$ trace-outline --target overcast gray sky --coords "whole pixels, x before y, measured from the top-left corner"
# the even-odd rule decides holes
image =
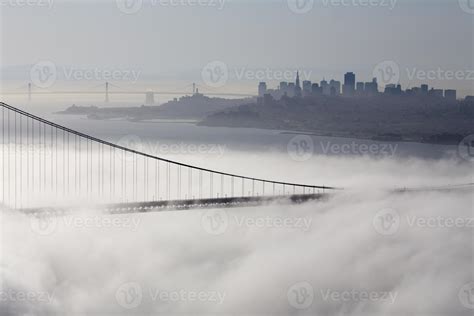
[[[198,0],[143,0],[143,5],[124,7],[136,12],[124,12],[115,0],[91,1],[27,0],[34,4],[26,5],[20,0],[1,0],[1,60],[3,80],[15,79],[22,80],[27,68],[39,61],[48,60],[65,67],[101,67],[107,69],[134,69],[141,72],[141,80],[153,78],[194,79],[199,77],[202,69],[207,63],[217,60],[224,62],[232,69],[312,69],[310,79],[315,81],[334,76],[341,81],[344,70],[355,70],[360,80],[366,81],[371,78],[374,66],[387,59],[400,65],[401,81],[404,86],[418,84],[417,77],[410,79],[409,74],[414,70],[464,71],[462,80],[447,79],[437,74],[432,83],[447,88],[469,89],[473,84],[468,72],[473,69],[473,48],[474,8],[471,13],[456,0],[343,0],[315,0],[311,7],[311,0],[299,0],[249,1],[199,0],[208,5],[190,6]],[[300,1],[296,11],[290,1]],[[178,5],[170,7],[169,1]]]

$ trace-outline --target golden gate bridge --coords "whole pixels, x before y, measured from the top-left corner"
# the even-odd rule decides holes
[[[195,166],[159,157],[115,144],[59,125],[4,103],[0,103],[2,152],[1,161],[2,186],[0,190],[3,206],[29,213],[35,213],[53,209],[57,212],[76,207],[98,205],[106,211],[120,213],[175,209],[206,208],[211,207],[253,205],[279,200],[298,202],[322,198],[329,192],[338,188],[321,185],[314,185],[264,179],[234,174]]]

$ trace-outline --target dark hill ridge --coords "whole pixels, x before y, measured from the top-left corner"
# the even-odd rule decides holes
[[[474,101],[448,101],[431,98],[408,98],[403,96],[391,97],[384,96],[374,97],[347,98],[339,97],[321,97],[306,98],[284,98],[278,101],[272,100],[265,103],[243,105],[212,114],[202,121],[199,125],[208,126],[260,128],[300,131],[323,135],[341,136],[359,138],[368,138],[376,140],[409,141],[457,144],[463,137],[474,133]]]

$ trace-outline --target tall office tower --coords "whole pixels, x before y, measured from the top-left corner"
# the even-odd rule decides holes
[[[457,94],[456,90],[449,89],[445,90],[444,95],[444,96],[447,100],[454,101],[457,99]]]
[[[287,96],[290,97],[294,97],[295,95],[296,88],[295,83],[290,82],[289,84],[288,82],[288,91]]]
[[[364,88],[366,94],[371,96],[379,94],[378,93],[378,86],[377,79],[375,78],[373,78],[372,82],[366,82]]]
[[[431,88],[431,90],[429,90],[428,95],[438,98],[443,98],[443,92],[445,92],[441,89],[437,89]]]
[[[310,96],[312,92],[312,85],[311,81],[306,80],[304,81],[303,82],[303,96]]]
[[[422,84],[421,87],[421,92],[424,94],[428,94],[428,85],[426,84]]]
[[[279,88],[282,96],[287,95],[288,93],[288,83],[286,82],[280,82]]]
[[[356,94],[360,96],[365,94],[365,86],[363,82],[357,82],[356,87]]]
[[[295,93],[294,91],[295,96],[300,97],[302,96],[302,91],[300,83],[299,72],[298,70],[297,73],[295,84]]]
[[[267,92],[267,86],[265,82],[260,82],[258,88],[258,93],[259,97],[263,97]]]
[[[322,91],[322,94],[325,95],[330,95],[330,88],[328,83],[324,78],[320,83],[320,87]]]
[[[322,94],[322,90],[317,83],[313,83],[312,86],[312,94],[313,96],[317,95],[321,95]]]
[[[353,72],[349,72],[344,75],[344,81],[343,94],[346,96],[353,96],[355,91],[355,84],[356,78],[355,80],[355,75]]]
[[[331,80],[329,84],[330,94],[334,96],[336,96],[340,95],[341,91],[341,82],[333,80]]]

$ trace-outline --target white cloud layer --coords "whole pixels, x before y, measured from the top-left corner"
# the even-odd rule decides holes
[[[2,213],[1,262],[0,271],[3,283],[0,299],[1,315],[129,315],[174,314],[270,315],[473,315],[474,290],[470,291],[473,280],[474,216],[472,191],[441,192],[391,193],[381,190],[345,190],[329,200],[298,205],[272,205],[256,208],[158,213],[137,215],[105,216],[88,211],[68,218],[56,218],[46,226],[37,226],[38,221],[15,213]],[[301,180],[327,179],[333,173],[334,181],[348,187],[389,187],[403,179],[405,186],[464,182],[472,176],[472,166],[457,164],[452,161],[390,160],[372,160],[364,158],[315,158],[319,162],[309,167],[310,173],[301,173]],[[282,172],[309,170],[307,165],[291,163],[276,155],[267,158],[267,165],[288,166]]]

